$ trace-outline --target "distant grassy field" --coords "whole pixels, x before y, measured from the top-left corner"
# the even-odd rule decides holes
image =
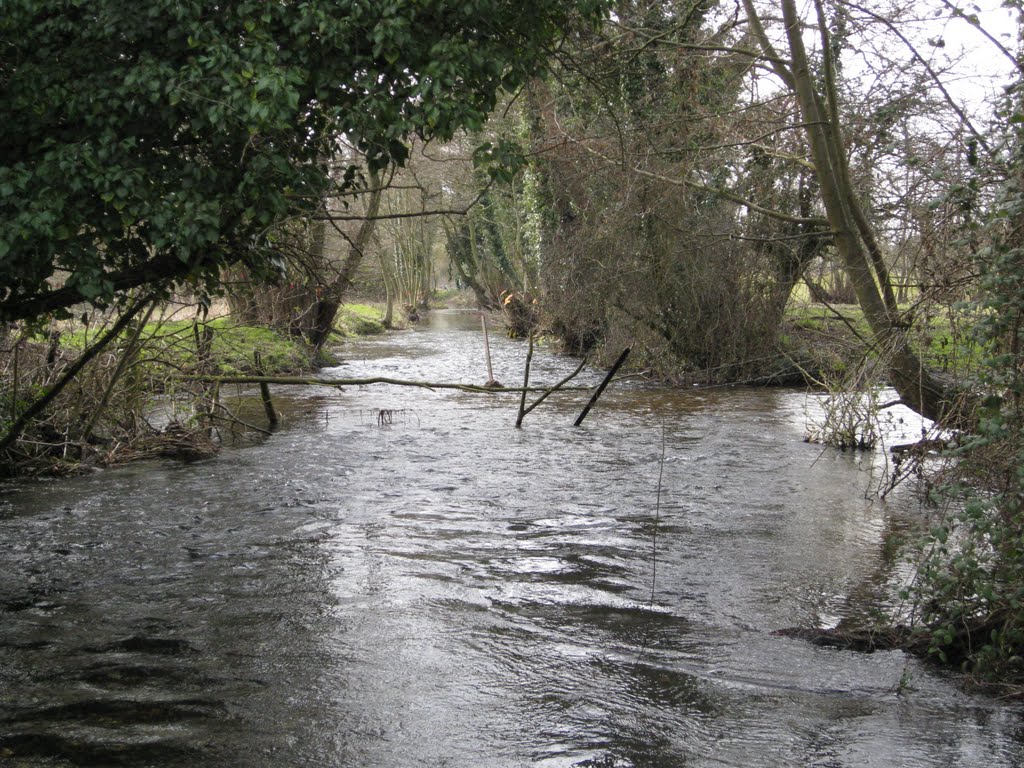
[[[970,375],[976,368],[984,353],[971,333],[977,319],[958,310],[951,309],[944,312],[915,317],[912,330],[925,364],[931,368],[957,375]],[[828,305],[795,299],[787,308],[786,321],[789,330],[797,332],[806,339],[818,338],[822,344],[837,347],[867,349],[869,355],[873,354],[870,348],[873,335],[858,305]]]

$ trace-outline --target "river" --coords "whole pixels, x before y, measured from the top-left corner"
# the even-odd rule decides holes
[[[730,388],[683,391],[616,382],[579,429],[572,426],[585,395],[554,396],[514,429],[517,397],[386,386],[274,390],[286,426],[266,440],[198,463],[150,462],[71,479],[0,484],[0,766],[436,767],[933,766],[1001,768],[1024,764],[1021,709],[966,692],[954,676],[896,651],[865,654],[820,647],[775,632],[791,626],[827,627],[864,609],[868,597],[886,598],[905,572],[885,541],[924,515],[908,491],[874,499],[877,456],[835,452],[803,442],[810,397],[796,390]],[[332,376],[383,376],[481,383],[487,379],[477,316],[441,311],[416,330],[348,343]],[[526,345],[491,335],[496,378],[508,385],[521,380]],[[540,350],[534,357],[534,381],[552,383],[572,370],[575,362]]]

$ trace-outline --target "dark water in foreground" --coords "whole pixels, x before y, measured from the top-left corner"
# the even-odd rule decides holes
[[[1024,763],[1021,710],[962,693],[953,679],[895,651],[867,655],[822,648],[772,633],[790,625],[830,626],[902,577],[885,556],[884,537],[920,515],[907,494],[882,503],[866,496],[876,480],[855,458],[803,443],[806,395],[774,390],[668,391],[616,385],[579,430],[572,427],[582,395],[540,407],[516,431],[514,398],[382,387],[294,391],[286,429],[261,444],[198,464],[150,463],[67,481],[0,485],[0,765],[265,766],[1016,766]],[[442,313],[425,329],[349,346],[350,363],[330,373],[483,382],[482,341],[474,318]],[[525,346],[494,338],[497,379],[518,380]],[[534,377],[550,383],[571,370],[573,362],[538,353]],[[390,427],[376,423],[380,409],[394,411]]]

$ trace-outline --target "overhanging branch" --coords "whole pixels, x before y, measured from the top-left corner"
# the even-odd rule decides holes
[[[787,214],[758,204],[742,196],[723,188],[709,185],[690,179],[675,178],[633,166],[628,166],[625,162],[616,160],[574,138],[563,131],[563,135],[572,143],[582,147],[587,152],[601,159],[605,162],[641,176],[676,186],[683,186],[713,194],[755,212],[780,221],[817,226],[828,226],[828,221],[820,217],[804,217]]]

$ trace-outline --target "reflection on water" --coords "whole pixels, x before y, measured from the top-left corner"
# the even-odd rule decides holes
[[[198,464],[151,463],[68,481],[13,483],[0,489],[0,765],[290,766],[1015,766],[1024,761],[1018,710],[959,692],[955,681],[899,653],[854,654],[771,634],[790,625],[830,626],[853,611],[850,594],[887,580],[881,538],[894,523],[917,514],[909,497],[872,502],[868,460],[803,443],[805,395],[792,391],[731,389],[681,392],[617,384],[578,430],[571,426],[585,395],[563,395],[535,411],[515,430],[516,397],[390,387],[295,391],[287,404],[289,427],[262,444]],[[348,346],[345,365],[326,374],[483,382],[486,376],[477,316],[440,313],[427,328]],[[520,381],[524,346],[492,335],[496,379]],[[552,383],[573,368],[572,360],[537,354],[533,379]],[[397,413],[392,425],[380,426],[371,415],[381,408]]]

